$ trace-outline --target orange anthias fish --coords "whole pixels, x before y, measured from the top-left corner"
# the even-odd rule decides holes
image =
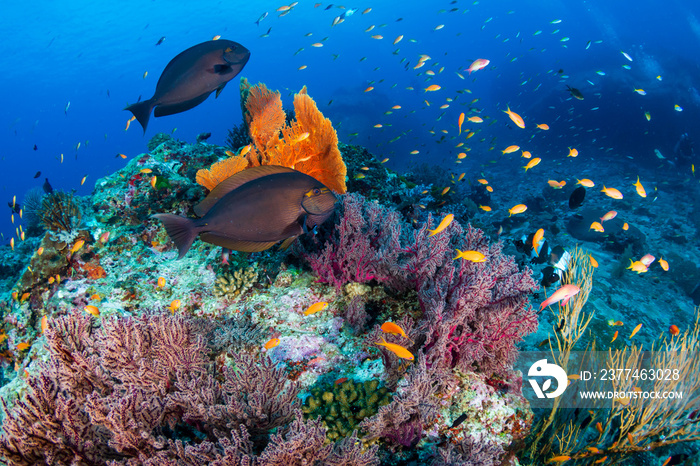
[[[664,271],[668,271],[669,269],[669,265],[667,261],[660,257],[659,262],[660,265]]]
[[[464,71],[468,71],[470,75],[473,71],[477,71],[482,69],[489,65],[490,61],[491,60],[485,59],[476,59],[469,67],[469,68],[464,70]]]
[[[324,310],[328,307],[328,303],[326,302],[317,302],[309,307],[304,313],[305,316],[312,315],[316,313]]]
[[[614,199],[621,199],[624,197],[623,196],[620,192],[620,191],[614,188],[608,188],[604,186],[601,192],[605,193],[608,196]]]
[[[88,305],[84,307],[84,310],[89,313],[96,317],[98,317],[100,314],[99,310],[96,306],[92,305]]]
[[[386,347],[387,349],[391,351],[399,357],[403,359],[414,360],[413,354],[408,350],[402,346],[386,342],[382,336],[382,342],[375,344]]]
[[[650,254],[645,254],[640,260],[641,263],[648,267],[649,266],[654,262],[655,258],[654,256]]]
[[[386,322],[380,327],[383,332],[388,333],[399,335],[400,335],[405,338],[408,338],[403,329],[398,325],[392,322]]]
[[[532,243],[532,248],[538,258],[539,256],[539,249],[540,243],[542,240],[544,236],[544,229],[540,227],[533,236]]]
[[[548,180],[548,185],[553,188],[556,189],[561,189],[566,185],[566,181],[564,180],[560,181],[552,180]]]
[[[630,339],[634,337],[638,331],[642,328],[642,324],[640,323],[634,328],[630,335]]]
[[[595,231],[600,232],[604,232],[604,229],[600,222],[593,222],[592,223],[589,228],[589,230],[592,229]]]
[[[483,121],[484,120],[480,117],[476,116],[471,116],[473,117],[469,117],[468,120],[469,121],[473,123],[482,123]]]
[[[537,157],[532,159],[522,168],[524,168],[526,172],[531,168],[532,168],[537,165],[541,162],[541,158]]]
[[[579,153],[577,149],[569,147],[569,155],[568,153],[567,157],[577,157]]]
[[[436,228],[432,230],[427,230],[431,233],[427,236],[432,236],[442,231],[450,225],[454,218],[454,214],[449,214],[444,217],[440,223]]]
[[[71,255],[81,249],[85,242],[85,241],[81,239],[77,241],[76,242],[70,250]]]
[[[464,113],[460,113],[458,120],[458,130],[459,130],[458,134],[461,134],[462,129],[462,125],[464,121],[465,117],[465,115]]]
[[[612,219],[616,217],[617,213],[616,211],[608,211],[604,216],[600,218],[602,223],[603,222],[604,222]]]
[[[568,284],[561,287],[548,298],[540,304],[540,310],[541,310],[550,305],[561,301],[561,305],[566,305],[571,298],[580,292],[580,288],[577,286],[572,284]]]
[[[509,107],[508,107],[506,111],[503,113],[507,113],[510,119],[519,127],[523,129],[525,128],[525,124],[523,118],[515,112],[511,111]]]
[[[267,350],[269,350],[279,345],[280,341],[280,339],[278,338],[272,338],[267,342],[265,343],[264,348]]]
[[[550,129],[548,125],[546,124],[537,124],[536,127],[542,130],[546,130],[545,131]]]
[[[511,145],[502,151],[503,154],[509,154],[517,151],[520,150],[520,146],[516,145]]]
[[[518,204],[509,209],[509,217],[515,214],[523,213],[527,210],[527,206],[524,204]]]
[[[487,260],[484,254],[480,252],[471,250],[467,251],[462,251],[456,248],[457,255],[453,260],[461,259],[477,263],[486,262]]]
[[[577,184],[579,184],[585,187],[591,188],[595,186],[594,182],[592,180],[588,179],[584,179],[578,180],[577,178]]]
[[[632,185],[634,185],[639,196],[643,197],[641,198],[646,198],[647,195],[645,190],[640,181],[639,176],[637,179],[637,182]]]
[[[633,261],[630,259],[631,264],[630,265],[627,269],[631,270],[638,273],[639,274],[646,272],[649,268],[640,261]]]
[[[424,89],[427,92],[432,92],[437,91],[441,89],[441,86],[437,85],[438,84],[434,84],[429,86]]]

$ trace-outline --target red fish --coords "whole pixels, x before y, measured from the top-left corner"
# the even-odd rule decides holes
[[[572,284],[568,284],[562,286],[540,305],[540,310],[541,310],[550,305],[556,303],[560,301],[562,305],[566,305],[570,298],[574,296],[580,292],[580,288],[577,286]]]

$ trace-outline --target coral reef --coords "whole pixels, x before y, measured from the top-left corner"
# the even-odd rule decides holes
[[[279,92],[270,91],[263,83],[252,87],[243,79],[241,85],[242,106],[250,137],[253,142],[245,154],[242,148],[238,156],[232,156],[213,165],[210,169],[197,171],[197,182],[210,190],[225,179],[244,169],[260,165],[279,165],[292,168],[313,177],[337,193],[345,193],[346,189],[345,179],[346,168],[339,150],[337,136],[330,121],[321,114],[315,103],[308,95],[305,86],[294,98],[294,107],[296,120],[286,125],[286,117]]]
[[[30,392],[9,411],[0,440],[0,455],[14,465],[57,464],[171,464],[178,461],[217,461],[230,465],[233,460],[261,465],[294,464],[321,462],[333,457],[336,464],[376,464],[375,450],[361,452],[355,443],[342,442],[324,446],[325,430],[318,421],[304,422],[298,411],[298,386],[287,380],[283,370],[275,367],[267,357],[261,360],[242,354],[232,356],[236,368],[225,368],[217,374],[208,362],[203,334],[194,321],[168,314],[104,320],[99,328],[89,315],[75,314],[51,320],[46,331],[50,359],[41,365],[41,372],[29,375]],[[277,427],[278,434],[269,433]]]
[[[225,273],[224,275],[218,276],[214,284],[213,293],[216,297],[232,299],[239,297],[256,284],[258,279],[257,263],[246,268],[242,268],[231,273]]]
[[[396,211],[365,200],[359,195],[351,194],[345,196],[343,203],[344,212],[340,222],[321,251],[303,254],[321,281],[332,283],[340,289],[345,283],[377,281],[398,292],[416,291],[423,311],[423,318],[418,324],[415,349],[422,347],[430,365],[466,371],[477,369],[485,373],[506,369],[512,365],[517,354],[515,343],[536,329],[537,319],[528,302],[527,295],[536,285],[529,270],[520,272],[512,259],[502,254],[500,244],[491,245],[481,231],[470,227],[465,231],[456,220],[438,235],[428,236],[430,221],[418,230],[402,221]],[[488,261],[478,264],[463,260],[455,261],[455,249],[481,251]]]
[[[367,380],[361,383],[350,380],[337,379],[331,386],[327,384],[310,388],[311,395],[306,398],[302,411],[310,418],[320,417],[328,431],[327,436],[332,440],[349,437],[352,433],[363,420],[377,413],[378,409],[391,401],[390,394],[386,387],[380,386],[380,380]]]

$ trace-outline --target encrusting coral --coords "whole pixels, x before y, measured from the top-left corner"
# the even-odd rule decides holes
[[[313,177],[335,192],[341,194],[346,192],[345,178],[347,170],[338,147],[338,137],[329,119],[325,118],[307,92],[305,86],[294,98],[294,107],[296,120],[286,125],[286,118],[279,92],[270,91],[263,83],[250,87],[246,81],[242,79],[241,87],[242,104],[245,109],[245,116],[250,136],[253,142],[245,154],[242,149],[239,155],[235,155],[214,164],[209,170],[204,169],[197,172],[196,182],[210,190],[223,180],[244,169],[261,165],[278,165],[292,168]]]

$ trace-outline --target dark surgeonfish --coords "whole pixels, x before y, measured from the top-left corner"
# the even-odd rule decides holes
[[[155,108],[154,117],[170,115],[186,111],[200,104],[215,90],[217,97],[229,81],[239,74],[250,58],[250,51],[240,44],[229,40],[212,40],[194,46],[182,52],[170,61],[159,78],[154,95],[150,99],[127,106],[125,110],[130,110],[142,126],[145,134],[151,111]]]
[[[571,87],[567,85],[567,89],[571,96],[578,100],[584,100],[584,97],[580,90],[576,88]]]
[[[582,186],[577,187],[571,194],[569,200],[569,206],[571,210],[575,209],[579,207],[583,204],[586,193],[586,189]]]
[[[232,250],[251,252],[263,251],[284,240],[282,247],[286,247],[299,236],[319,225],[329,218],[335,207],[336,197],[326,186],[312,177],[287,167],[270,165],[250,168],[233,175],[217,185],[201,203],[194,207],[194,211],[200,218],[188,218],[170,214],[157,214],[152,216],[162,222],[168,234],[178,247],[180,259],[187,253],[197,236],[206,242]]]

